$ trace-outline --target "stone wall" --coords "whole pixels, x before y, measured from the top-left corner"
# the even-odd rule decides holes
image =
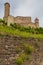
[[[10,15],[9,17],[8,15],[7,25],[10,26],[10,24],[15,24],[13,23],[20,24],[20,25],[25,27],[29,27],[33,28],[31,27],[35,28],[39,28],[39,22],[37,21],[36,23],[36,19],[34,24],[31,20],[31,17],[23,17],[19,16],[15,17]]]
[[[31,38],[23,38],[15,36],[10,35],[12,36],[8,35],[4,35],[0,36],[0,65],[18,65],[16,64],[15,64],[15,60],[21,52],[22,54],[24,50],[24,49],[23,45],[21,44],[26,43],[30,45],[33,45],[36,49],[37,50],[33,53],[31,55],[29,58],[31,60],[27,60],[26,62],[26,59],[22,65],[43,65],[43,64],[40,64],[40,62],[43,62],[43,39],[39,39]],[[17,53],[16,48],[17,48],[21,49],[19,51],[19,53]],[[37,48],[36,45],[38,42],[39,46]]]
[[[25,17],[17,16],[16,18],[15,16],[15,21],[18,23],[30,23],[31,21],[31,17]]]
[[[12,16],[8,16],[7,26],[8,25],[9,27],[11,23],[14,24],[14,17]]]

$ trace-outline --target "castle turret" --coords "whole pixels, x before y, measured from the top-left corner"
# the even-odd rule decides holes
[[[35,20],[35,24],[36,28],[39,28],[39,19],[37,17]]]
[[[5,8],[4,13],[4,19],[7,20],[7,19],[10,14],[10,4],[8,2],[4,4]]]

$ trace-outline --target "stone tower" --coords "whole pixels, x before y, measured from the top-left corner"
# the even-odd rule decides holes
[[[8,17],[10,13],[10,4],[9,3],[5,3],[5,8],[4,17]]]
[[[10,4],[8,2],[4,4],[5,8],[4,13],[4,20],[8,21],[7,20],[7,19],[10,14]]]
[[[36,28],[39,28],[39,19],[37,18],[36,17],[35,22]]]

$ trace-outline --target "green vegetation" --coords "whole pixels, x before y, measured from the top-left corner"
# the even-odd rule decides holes
[[[16,42],[14,42],[14,44],[16,44],[16,45],[14,45],[13,50],[14,50],[15,54],[14,54],[14,58],[12,57],[12,60],[14,60],[14,61],[17,65],[21,65],[22,63],[25,62],[25,61],[30,60],[31,53],[33,53],[35,50],[37,50],[38,47],[40,47],[40,43],[38,43],[37,39],[35,39],[37,41],[34,43],[34,45],[31,44],[29,44],[29,42],[27,43],[24,41],[24,38],[25,40],[28,40],[25,38],[34,37],[32,38],[33,39],[33,38],[43,38],[43,28],[37,28],[38,29],[30,28],[29,26],[28,28],[22,27],[19,24],[12,24],[10,26],[7,26],[7,23],[5,23],[5,21],[3,21],[1,18],[0,21],[1,24],[0,24],[0,36],[6,36],[5,38],[5,40],[7,36],[12,35],[14,36],[14,41],[16,41]],[[17,41],[16,41],[15,34],[16,36],[24,37],[23,39],[20,40],[19,38],[17,38]],[[8,53],[8,50],[7,51],[5,50],[5,53]],[[18,43],[17,45],[16,43]],[[3,34],[5,34],[3,35]],[[1,45],[0,46],[1,47]],[[3,37],[2,37],[3,38]],[[8,38],[9,39],[9,38]],[[30,39],[31,40],[31,39]],[[13,41],[13,40],[12,40]],[[6,41],[5,41],[6,42]],[[13,42],[12,43],[13,43]],[[10,46],[11,47],[11,46]],[[11,48],[12,49],[12,48]],[[11,51],[12,52],[12,51]],[[15,55],[16,54],[16,55]],[[33,57],[32,58],[33,58]],[[1,61],[1,60],[0,61]]]
[[[4,25],[3,26],[8,24],[6,23],[4,23],[6,22],[2,19],[0,19],[0,24]]]
[[[24,44],[24,48],[26,53],[29,54],[30,54],[34,51],[34,47],[28,44]]]
[[[19,30],[20,31],[28,32],[34,34],[43,34],[43,28],[39,27],[41,28],[38,28],[34,29],[36,28],[26,27],[28,28],[24,27],[20,26],[21,25],[14,23],[16,24],[11,24],[11,28],[12,27]]]
[[[43,28],[38,28],[36,29],[28,27],[29,28],[22,27],[18,24],[11,24],[8,28],[7,23],[4,22],[4,20],[0,19],[0,23],[3,22],[3,25],[0,25],[0,34],[3,33],[4,34],[5,33],[15,35],[27,38],[29,37],[38,38],[43,38]]]
[[[3,24],[4,20],[2,19],[0,19],[0,24],[2,22]]]
[[[15,62],[16,62],[17,65],[21,65],[29,56],[25,54],[20,54],[18,58],[17,58]]]
[[[23,45],[23,51],[25,52],[18,53],[18,56],[15,61],[17,65],[21,65],[25,60],[29,60],[30,59],[30,55],[33,51],[34,53],[35,48],[31,45],[26,43],[21,44]],[[19,52],[18,50],[17,52]]]
[[[34,34],[29,32],[23,31],[21,31],[17,29],[10,27],[9,27],[5,25],[6,26],[0,26],[0,33],[6,34],[4,33],[15,35],[27,38],[29,37],[38,38],[43,38],[43,34]]]
[[[20,57],[16,59],[16,63],[17,65],[21,65],[23,62],[22,58]]]

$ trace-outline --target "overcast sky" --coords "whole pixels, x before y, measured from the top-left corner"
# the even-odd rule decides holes
[[[39,22],[41,27],[43,27],[43,0],[0,0],[0,17],[1,19],[4,15],[4,4],[5,2],[9,2],[11,7],[10,6],[11,10],[10,8],[10,14],[14,16],[31,16],[33,23],[34,21],[34,20],[37,16],[39,20]]]

